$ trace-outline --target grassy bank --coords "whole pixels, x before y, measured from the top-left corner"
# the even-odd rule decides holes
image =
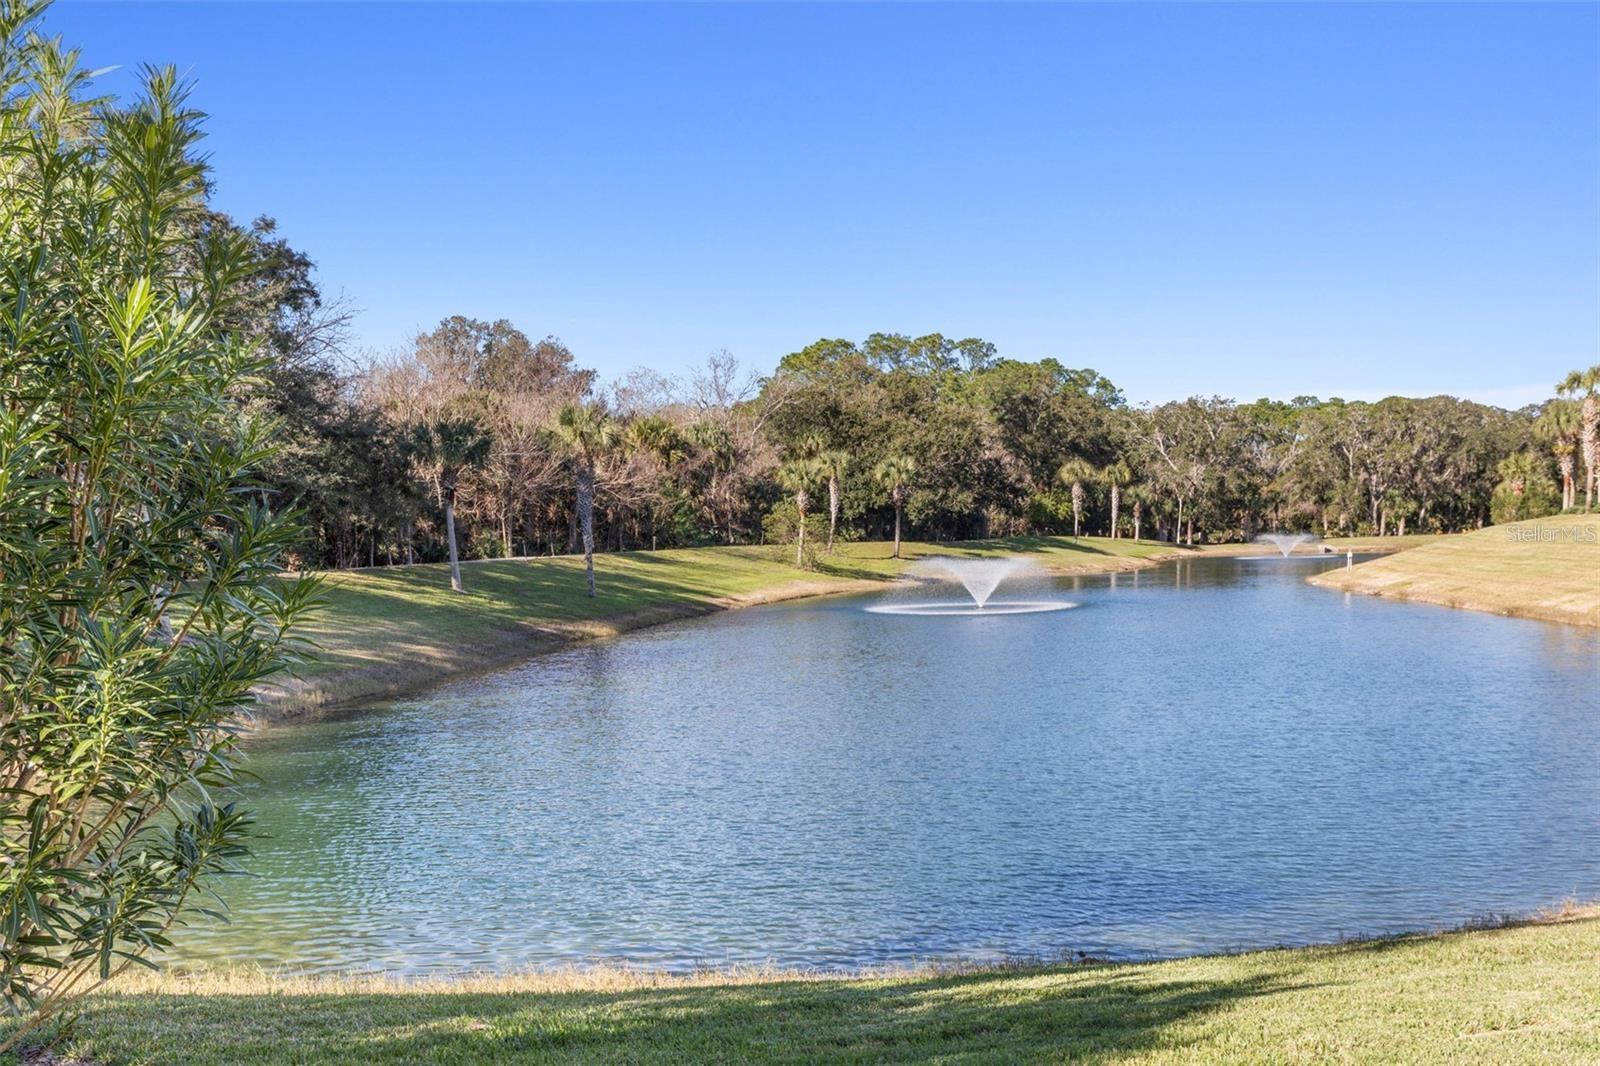
[[[1407,1063],[1600,1062],[1600,920],[1590,916],[1548,924],[1166,962],[830,979],[755,974],[679,979],[617,971],[405,985],[376,979],[296,980],[237,974],[142,978],[94,998],[56,1051],[65,1058],[103,1064],[431,1063],[768,1061],[809,1062],[1088,1060],[1148,1063],[1361,1061]]]
[[[1362,553],[1392,553],[1451,538],[1452,534],[1407,534],[1409,535],[1359,536],[1311,540],[1295,548],[1294,554],[1322,554],[1327,548],[1341,554],[1347,551]],[[1213,544],[1198,546],[1192,550],[1200,554],[1230,556],[1273,554],[1279,550],[1272,545],[1255,542]]]
[[[470,562],[463,565],[466,593],[452,593],[443,563],[330,573],[328,601],[305,629],[321,650],[300,677],[268,689],[262,711],[269,717],[317,705],[405,691],[451,675],[503,663],[576,640],[608,636],[645,625],[726,608],[843,591],[894,578],[910,560],[929,554],[985,555],[1027,553],[1052,570],[1081,573],[1125,569],[1176,553],[1171,544],[1087,537],[1014,539],[960,544],[905,544],[902,561],[890,558],[890,545],[878,542],[843,545],[813,570],[796,569],[788,552],[770,547],[724,547],[607,554],[597,557],[598,598],[585,596],[582,559],[574,556]]]
[[[1524,617],[1584,625],[1600,625],[1600,515],[1568,515],[1487,528],[1438,541],[1401,554],[1322,574],[1312,580],[1323,587]]]

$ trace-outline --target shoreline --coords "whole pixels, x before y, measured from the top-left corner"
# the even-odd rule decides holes
[[[1570,899],[1522,912],[1489,915],[1460,922],[1292,943],[1249,944],[1177,954],[1135,953],[1108,957],[1067,949],[1051,954],[983,959],[958,955],[920,960],[893,961],[834,969],[777,963],[713,965],[684,969],[642,966],[602,959],[579,963],[561,963],[506,971],[468,970],[415,974],[362,968],[319,973],[298,972],[287,966],[270,969],[253,965],[174,964],[158,972],[130,971],[121,980],[136,987],[169,988],[193,981],[248,987],[268,984],[318,989],[398,992],[470,990],[493,992],[593,991],[620,988],[720,987],[774,981],[855,983],[882,980],[991,975],[1094,967],[1114,970],[1265,955],[1307,953],[1418,941],[1504,930],[1547,927],[1600,920],[1600,901],[1583,903]]]
[[[323,977],[233,969],[124,975],[86,999],[69,1028],[39,1033],[41,1049],[25,1049],[21,1061],[93,1064],[182,1061],[198,1066],[273,1066],[319,1062],[449,1062],[469,1066],[528,1061],[1078,1061],[1130,1061],[1165,1064],[1202,1061],[1594,1062],[1600,1050],[1592,1009],[1600,990],[1600,908],[1568,906],[1522,917],[1387,937],[1150,961],[1079,959],[980,965],[939,963],[838,974],[757,967],[676,975],[625,966],[399,980],[378,973]]]
[[[706,560],[761,557],[767,570],[754,587],[726,594],[693,595],[676,585],[651,588],[654,602],[582,618],[513,617],[477,631],[444,654],[436,645],[420,649],[420,654],[362,654],[357,663],[315,670],[310,676],[263,682],[256,690],[257,699],[245,717],[253,731],[322,713],[419,692],[447,681],[513,665],[587,641],[611,639],[636,630],[721,612],[808,598],[858,593],[886,587],[899,577],[904,565],[931,554],[1013,554],[1027,557],[1053,576],[1083,576],[1132,572],[1187,558],[1276,556],[1277,551],[1252,542],[1189,547],[1162,542],[1084,536],[928,544],[907,542],[904,560],[888,560],[886,542],[858,542],[845,545],[817,571],[800,571],[785,561],[774,562],[772,548],[703,548],[603,555],[596,559],[604,602],[614,563],[625,558],[642,561],[696,555]],[[1435,539],[1431,537],[1335,539],[1296,549],[1295,555],[1335,556],[1349,550],[1367,554],[1392,554]],[[473,613],[476,576],[495,567],[554,568],[574,573],[576,556],[464,561],[469,592],[449,608]],[[324,572],[334,582],[384,582],[423,572],[443,582],[441,563]],[[388,638],[380,631],[369,636],[371,647],[382,647]],[[338,631],[338,639],[349,644],[348,633]],[[1334,546],[1334,552],[1321,551],[1322,543]]]
[[[572,623],[531,623],[498,631],[486,641],[479,639],[447,669],[418,661],[409,670],[388,664],[365,671],[359,668],[307,679],[293,678],[262,683],[252,713],[255,728],[290,722],[302,717],[427,690],[436,685],[484,671],[500,669],[587,642],[612,639],[637,630],[727,611],[816,597],[850,594],[880,587],[884,583],[866,578],[811,582],[799,581],[742,596],[726,597],[700,603],[668,603],[620,613],[592,621]]]
[[[446,664],[422,657],[333,670],[306,678],[291,678],[261,683],[249,713],[249,727],[255,731],[307,717],[427,690],[435,685],[482,672],[504,668],[588,641],[612,639],[633,631],[717,613],[798,600],[860,593],[888,587],[900,574],[896,571],[868,577],[839,576],[823,570],[804,577],[791,577],[741,593],[688,600],[666,601],[583,620],[518,622],[477,635],[469,647],[459,648]],[[1015,554],[1035,557],[1040,566],[1054,576],[1109,574],[1148,568],[1193,554],[1195,549],[1173,548],[1142,556],[1092,555],[1093,561],[1061,562],[1048,555],[1020,547]],[[336,572],[340,575],[391,575],[409,567],[379,567]],[[544,557],[472,562],[481,565],[486,562],[541,563]],[[941,546],[955,552],[970,552],[970,544]],[[605,556],[598,563],[603,588]],[[463,563],[464,572],[470,579],[472,563]]]
[[[1472,597],[1425,591],[1388,588],[1378,581],[1356,576],[1339,581],[1325,574],[1307,578],[1308,583],[1330,591],[1371,597],[1392,602],[1417,604],[1469,611],[1501,617],[1591,629],[1600,628],[1600,619],[1592,609],[1548,609],[1535,606],[1506,605],[1492,602],[1476,602]]]
[[[1349,594],[1357,593],[1400,602],[1418,603],[1592,629],[1600,626],[1600,515],[1555,516],[1484,528],[1402,554],[1310,576],[1307,582],[1320,588]]]

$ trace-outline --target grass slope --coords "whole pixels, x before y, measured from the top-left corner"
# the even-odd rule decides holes
[[[1174,553],[1172,546],[1155,542],[1085,538],[1027,538],[939,545],[905,544],[903,560],[892,560],[888,543],[844,544],[815,570],[796,569],[789,551],[771,547],[722,547],[597,555],[598,598],[586,597],[581,556],[468,562],[463,564],[464,594],[452,593],[443,563],[329,573],[329,602],[312,617],[304,632],[319,646],[318,658],[301,670],[301,678],[268,688],[264,708],[268,715],[309,705],[400,692],[456,673],[493,665],[579,639],[607,636],[644,625],[724,608],[852,589],[863,582],[889,580],[911,560],[926,554],[993,555],[1027,552],[1049,568],[1076,573],[1123,569]]]
[[[405,986],[360,978],[331,982],[234,975],[140,978],[140,984],[94,997],[56,1050],[70,1062],[224,1064],[602,1062],[977,1062],[1044,1061],[1191,1062],[1594,1063],[1600,1058],[1600,919],[1166,962],[828,980],[767,975],[679,980],[613,971]]]
[[[1313,582],[1324,587],[1531,618],[1586,625],[1600,625],[1600,515],[1567,515],[1486,528],[1464,535],[1446,538],[1393,556],[1318,575]]]

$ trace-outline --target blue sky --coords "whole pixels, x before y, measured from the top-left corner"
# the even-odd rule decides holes
[[[608,377],[638,364],[679,372],[720,348],[759,368],[821,336],[861,337],[874,330],[987,337],[1009,356],[1096,367],[1141,402],[1211,392],[1235,397],[1453,392],[1511,406],[1540,398],[1566,369],[1600,361],[1600,6],[1583,4],[941,6],[114,3],[63,0],[46,18],[95,67],[122,65],[102,83],[120,92],[140,62],[175,62],[196,84],[196,103],[207,111],[219,206],[244,219],[264,212],[317,261],[323,285],[358,306],[358,345],[389,349],[448,313],[511,319],[532,335],[556,334]]]

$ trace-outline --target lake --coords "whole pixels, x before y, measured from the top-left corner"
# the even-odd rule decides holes
[[[980,960],[1082,953],[1124,958],[1298,943],[1451,924],[1600,893],[1600,634],[1575,628],[1344,595],[1306,585],[1306,576],[1343,558],[1196,558],[1132,573],[1055,581],[1076,610],[991,617],[914,617],[866,612],[877,596],[815,600],[718,614],[569,649],[359,711],[267,731],[246,745],[255,781],[242,789],[262,832],[247,877],[224,882],[234,923],[186,930],[184,958],[323,971],[380,968],[406,973],[517,969],[601,960],[670,968],[749,963],[835,968],[955,957]]]

